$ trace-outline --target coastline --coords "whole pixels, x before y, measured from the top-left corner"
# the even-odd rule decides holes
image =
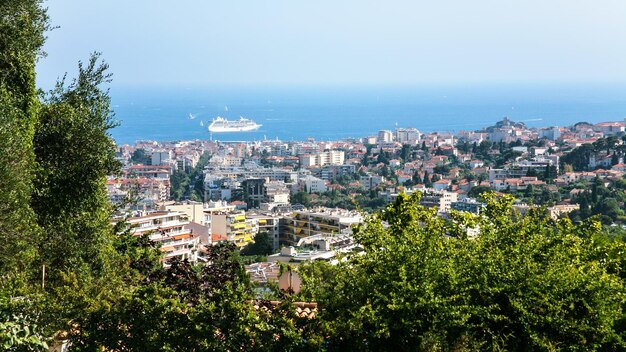
[[[286,141],[304,140],[310,136],[318,140],[332,140],[363,137],[382,129],[393,129],[397,127],[413,127],[425,132],[453,132],[461,130],[475,130],[492,124],[506,116],[516,121],[525,122],[528,127],[565,126],[581,122],[623,121],[626,116],[626,88],[620,86],[576,91],[575,87],[568,90],[529,87],[505,88],[495,86],[474,91],[471,87],[436,88],[359,89],[303,89],[291,91],[285,89],[261,90],[232,88],[228,90],[167,88],[149,90],[126,88],[112,90],[112,107],[121,125],[110,132],[118,144],[133,143],[137,140],[148,139],[159,141],[201,139],[210,139],[206,128],[213,117],[219,116],[236,120],[241,116],[247,117],[264,126],[257,132],[214,134],[214,139],[257,141],[276,138]],[[191,112],[196,119],[187,118]]]

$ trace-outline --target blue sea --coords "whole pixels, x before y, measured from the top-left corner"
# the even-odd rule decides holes
[[[209,139],[208,125],[217,115],[232,120],[244,116],[263,125],[258,131],[241,133],[213,133],[212,139],[224,141],[250,141],[267,139],[300,140],[312,137],[318,140],[332,140],[373,135],[379,130],[400,127],[414,127],[424,132],[441,131],[476,130],[493,124],[506,116],[515,121],[520,121],[531,127],[571,125],[579,121],[594,122],[623,120],[626,116],[626,84],[590,84],[553,84],[449,85],[384,87],[111,87],[112,107],[121,125],[111,131],[119,145],[147,139],[161,141]]]

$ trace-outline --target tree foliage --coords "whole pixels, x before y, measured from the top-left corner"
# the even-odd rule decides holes
[[[566,219],[554,222],[539,211],[524,217],[511,211],[512,199],[509,195],[496,199],[494,195],[486,194],[487,209],[482,215],[454,213],[451,222],[436,216],[433,210],[418,205],[419,195],[401,197],[382,212],[371,216],[355,233],[355,238],[364,248],[364,255],[354,255],[334,266],[323,263],[314,263],[302,268],[305,280],[305,297],[317,301],[323,308],[320,317],[324,322],[330,350],[487,350],[498,349],[522,351],[563,349],[572,350],[621,349],[624,345],[618,324],[622,316],[624,286],[620,277],[622,254],[614,255],[616,248],[624,248],[624,243],[614,243],[607,247],[600,246],[597,237],[600,231],[598,224],[592,221],[575,226]],[[468,235],[468,229],[478,230],[477,236]]]
[[[34,162],[32,143],[38,106],[35,84],[35,65],[37,58],[43,54],[41,49],[44,41],[44,33],[48,28],[47,15],[38,0],[8,0],[0,2],[0,227],[0,239],[3,244],[3,249],[0,253],[0,272],[9,273],[14,277],[25,272],[35,255],[35,251],[29,239],[38,236],[33,214],[29,206],[30,197],[32,190],[32,174]]]
[[[602,157],[607,156],[611,156],[611,164],[613,165],[617,163],[620,156],[623,157],[626,152],[626,145],[617,136],[607,136],[609,137],[599,139],[590,144],[584,144],[574,149],[562,156],[561,162],[572,166],[575,171],[583,171],[592,169],[590,162],[592,156],[598,156]]]
[[[258,299],[233,244],[221,243],[207,249],[204,265],[194,266],[184,261],[171,261],[165,270],[160,249],[145,237],[134,237],[123,222],[110,225],[111,208],[106,196],[105,177],[117,170],[109,129],[115,125],[107,91],[102,88],[110,76],[96,54],[85,64],[80,64],[77,78],[68,83],[64,78],[48,95],[36,96],[34,69],[49,24],[39,0],[7,0],[0,3],[0,231],[0,349],[10,351],[44,351],[56,331],[69,332],[73,350],[164,351],[267,350],[625,350],[624,288],[626,253],[623,232],[614,229],[606,236],[593,216],[596,211],[609,218],[623,217],[622,199],[596,179],[590,192],[581,195],[581,221],[576,226],[567,218],[554,221],[538,210],[524,216],[511,211],[512,197],[485,194],[486,210],[479,215],[453,212],[451,220],[438,217],[435,210],[419,206],[419,192],[410,197],[404,195],[358,227],[354,235],[364,252],[347,256],[333,265],[319,261],[301,266],[305,289],[299,298],[319,302],[320,312],[314,320],[295,316],[291,296],[281,294],[281,305]],[[314,202],[313,197],[325,197],[331,202],[381,207],[385,201],[375,192],[349,188],[322,195],[300,194],[301,203]],[[471,148],[497,165],[517,156],[506,145],[484,142]],[[187,176],[181,196],[201,194],[200,167]],[[594,151],[623,153],[616,138],[595,142]],[[392,156],[382,151],[376,161],[386,164]],[[573,167],[582,166],[582,158],[571,158]],[[410,158],[411,148],[403,149],[402,159]],[[422,181],[433,182],[427,174]]]
[[[161,278],[129,290],[112,306],[104,307],[80,319],[80,329],[74,337],[74,347],[78,350],[94,350],[99,349],[129,351],[215,351],[250,350],[315,350],[313,334],[305,332],[306,325],[293,315],[289,302],[270,311],[259,311],[252,305],[251,284],[238,257],[238,251],[234,244],[222,242],[210,248],[207,258],[207,264],[199,268],[195,268],[185,261],[174,261]]]
[[[144,149],[138,148],[132,153],[130,161],[134,164],[140,164],[147,165],[151,162],[151,158],[146,152]]]
[[[174,172],[171,178],[171,189],[170,193],[172,199],[178,201],[188,199],[195,201],[203,201],[204,199],[203,170],[210,160],[210,154],[206,151],[200,158],[196,166],[192,169],[178,170]]]
[[[607,187],[602,179],[596,178],[590,183],[584,183],[576,186],[584,186],[586,190],[577,194],[572,198],[581,208],[570,213],[570,218],[576,221],[584,220],[593,217],[608,225],[615,223],[623,224],[626,220],[624,213],[624,201],[626,201],[626,182],[622,179],[613,183],[611,187]]]
[[[254,241],[243,248],[242,247],[241,253],[242,255],[255,256],[265,256],[273,253],[273,248],[272,239],[267,232],[260,232],[254,237]]]
[[[110,101],[107,91],[102,89],[101,85],[108,82],[107,65],[99,62],[99,56],[95,53],[86,65],[79,63],[79,75],[68,85],[64,78],[43,100],[33,144],[37,165],[31,204],[42,232],[37,261],[40,267],[46,266],[46,288],[51,311],[56,310],[54,315],[57,322],[49,322],[50,326],[70,320],[96,299],[103,300],[119,291],[121,277],[118,273],[123,262],[113,244],[115,237],[110,221],[112,210],[106,191],[106,176],[116,172],[115,146],[107,131],[115,125],[109,106]]]

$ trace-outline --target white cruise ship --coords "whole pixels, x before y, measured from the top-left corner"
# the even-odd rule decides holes
[[[212,122],[207,129],[211,132],[240,132],[253,131],[259,129],[262,125],[258,124],[252,120],[241,117],[239,120],[230,121],[219,116],[212,120]]]

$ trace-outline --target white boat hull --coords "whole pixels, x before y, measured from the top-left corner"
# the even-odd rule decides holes
[[[258,125],[239,127],[223,127],[209,126],[208,130],[211,132],[246,132],[258,130],[262,125]]]
[[[258,129],[262,126],[249,119],[242,117],[238,120],[232,121],[217,116],[208,127],[209,132],[244,132],[253,131]]]

